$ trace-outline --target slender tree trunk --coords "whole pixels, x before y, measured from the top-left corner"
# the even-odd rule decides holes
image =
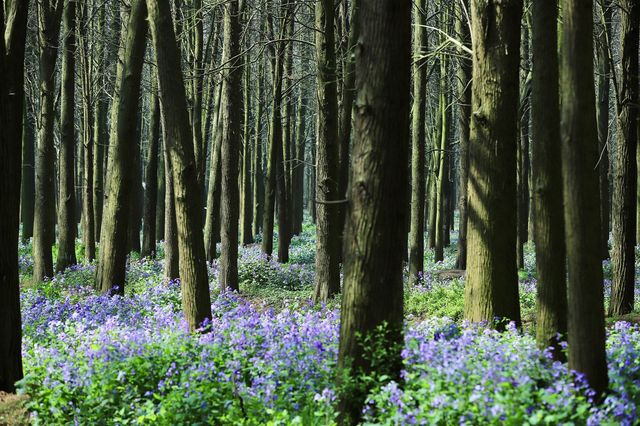
[[[20,219],[22,226],[22,234],[21,238],[23,242],[27,242],[33,235],[35,185],[35,140],[32,120],[28,116],[26,109],[25,107],[22,118],[22,179],[20,209]]]
[[[529,121],[530,117],[529,94],[529,85],[527,81],[530,77],[528,72],[529,66],[529,33],[527,19],[523,18],[523,29],[521,33],[521,47],[522,61],[520,82],[521,86],[520,94],[519,115],[519,142],[517,155],[518,161],[517,171],[518,181],[518,229],[517,252],[517,264],[519,269],[524,269],[524,245],[529,239],[528,231],[529,211],[529,175],[530,171],[529,144]]]
[[[38,121],[38,137],[36,155],[36,178],[34,224],[33,257],[33,278],[34,282],[42,281],[45,277],[53,277],[53,262],[51,248],[55,239],[55,181],[54,118],[55,74],[63,1],[37,0],[38,12],[40,92],[40,107]]]
[[[301,86],[300,98],[298,112],[297,137],[296,157],[295,166],[293,171],[294,195],[295,210],[294,227],[294,233],[299,235],[302,231],[302,226],[304,218],[304,184],[305,162],[306,138],[307,102],[308,102],[304,88]]]
[[[251,95],[251,65],[249,52],[245,57],[244,72],[243,102],[244,108],[243,131],[243,145],[242,180],[241,221],[241,241],[243,245],[247,245],[253,242],[252,228],[253,216],[253,202],[252,179],[253,174],[252,169],[253,156],[252,152],[251,129],[250,103]]]
[[[610,50],[612,7],[611,0],[601,0],[601,16],[604,21],[599,27],[597,53],[598,78],[597,109],[597,125],[600,156],[599,164],[600,176],[600,190],[602,229],[602,255],[603,259],[609,258],[609,249],[608,245],[609,235],[610,216],[609,193],[609,154],[610,150],[609,141],[609,113],[610,83],[611,75],[609,54]]]
[[[444,247],[446,204],[449,155],[448,151],[449,133],[447,99],[446,95],[447,91],[447,77],[448,61],[443,53],[440,58],[439,104],[438,114],[440,115],[439,126],[439,137],[440,139],[438,147],[439,151],[438,159],[439,161],[436,190],[436,202],[434,206],[435,214],[435,239],[434,262],[444,261]],[[443,20],[445,24],[448,20],[446,12]]]
[[[137,117],[139,105],[140,82],[144,56],[147,29],[145,0],[133,0],[126,31],[123,37],[124,45],[123,60],[116,84],[116,93],[111,113],[111,126],[103,222],[101,228],[101,243],[95,285],[101,292],[124,294],[127,247],[127,233],[129,217],[131,184],[132,178],[132,155],[131,144],[137,145],[137,141],[132,141],[131,136],[137,134],[136,130],[137,120],[131,117]]]
[[[254,177],[253,188],[253,218],[252,231],[253,235],[258,235],[261,229],[264,212],[264,186],[263,149],[262,126],[261,126],[263,111],[262,105],[263,93],[263,74],[264,68],[262,59],[260,59],[258,64],[257,85],[258,86],[256,90],[257,94],[255,118],[254,150],[253,153],[253,171]]]
[[[230,290],[239,290],[237,261],[238,255],[239,188],[238,181],[238,168],[239,152],[241,148],[242,114],[243,105],[242,90],[243,63],[244,59],[241,55],[240,33],[241,27],[240,21],[242,12],[238,0],[231,0],[224,5],[224,35],[223,62],[227,64],[222,91],[222,124],[221,161],[222,172],[221,181],[221,255],[218,282],[221,291]]]
[[[520,27],[522,8],[522,0],[505,0],[499,7],[481,0],[471,0],[471,19],[474,44],[473,60],[472,115],[470,133],[470,158],[467,281],[465,287],[465,318],[472,321],[493,321],[497,317],[521,324],[515,251],[517,236],[516,212],[517,208],[516,166],[519,77]]]
[[[597,162],[597,133],[595,115],[595,95],[593,75],[593,29],[592,0],[562,0],[563,26],[560,49],[561,126],[565,216],[568,269],[568,349],[569,367],[584,374],[591,388],[598,394],[604,392],[608,385],[605,345],[604,306],[602,286],[603,278],[601,259],[601,234],[592,230],[600,229],[599,172],[593,167]]]
[[[163,135],[164,145],[164,153],[163,153],[165,168],[165,191],[164,195],[165,201],[165,221],[164,236],[165,240],[164,249],[165,256],[164,273],[164,277],[169,280],[173,280],[179,278],[179,256],[178,241],[174,195],[173,172],[168,148],[166,127],[164,119],[162,118]],[[163,107],[161,104],[161,113],[164,118]]]
[[[216,112],[214,120],[216,131],[213,140],[212,146],[208,193],[207,202],[207,210],[204,235],[205,241],[205,249],[207,261],[212,262],[217,256],[217,250],[216,245],[220,240],[220,213],[221,191],[221,153],[222,129],[220,121],[221,92],[219,92],[217,98],[217,103]]]
[[[0,391],[15,392],[15,382],[23,378],[21,353],[22,347],[18,253],[21,160],[20,162],[23,125],[24,103],[24,67],[25,41],[27,29],[28,1],[6,2],[0,9],[0,34],[4,35],[0,41],[0,108],[0,170],[0,342]]]
[[[557,42],[557,27],[558,13],[557,0],[551,3],[532,2],[532,50],[533,56],[531,104],[532,136],[532,183],[536,261],[538,277],[536,338],[540,348],[553,347],[555,359],[561,359],[565,356],[560,344],[566,338],[567,328],[566,257],[564,234],[564,219],[561,212],[563,208],[562,181],[558,69]]]
[[[425,151],[426,137],[425,126],[426,104],[426,58],[427,39],[426,22],[426,0],[419,0],[415,5],[414,43],[413,50],[413,92],[412,125],[411,133],[412,137],[411,162],[411,201],[409,247],[409,279],[411,283],[416,283],[420,280],[424,267],[424,207],[423,200],[425,196]]]
[[[335,44],[334,33],[334,6],[332,0],[323,0],[316,3],[315,13],[316,37],[316,55],[318,67],[317,76],[318,121],[319,127],[316,148],[317,155],[316,180],[317,227],[316,238],[316,268],[314,302],[325,302],[340,291],[340,253],[339,204],[344,202],[340,199],[339,184],[339,146],[337,136],[338,124]]]
[[[77,263],[75,252],[75,239],[77,232],[76,210],[75,175],[74,167],[75,161],[75,70],[75,59],[76,39],[75,34],[76,2],[72,0],[66,0],[63,13],[63,41],[61,95],[61,115],[60,119],[61,139],[59,159],[60,167],[60,178],[59,209],[58,214],[59,234],[58,253],[55,271],[62,271],[68,267]]]
[[[179,253],[179,269],[181,282],[183,310],[191,331],[195,330],[206,320],[211,318],[211,309],[205,253],[203,242],[201,208],[201,195],[198,185],[196,167],[184,85],[180,69],[180,53],[173,28],[169,0],[148,0],[149,21],[158,67],[158,78],[160,97],[163,107],[167,138],[167,146],[171,159]]]
[[[142,223],[143,198],[142,181],[142,153],[141,155],[142,126],[141,117],[138,118],[136,127],[134,140],[129,145],[132,164],[130,192],[129,199],[129,219],[127,229],[127,250],[129,253],[133,252],[140,253],[141,249],[140,236],[140,232]]]
[[[458,250],[456,267],[460,269],[466,269],[467,261],[467,233],[468,211],[468,193],[467,189],[469,172],[469,139],[471,108],[471,88],[472,66],[471,61],[465,57],[466,53],[462,49],[458,49],[460,54],[458,72],[458,115],[459,137],[460,144],[459,149],[459,201]],[[471,49],[471,43],[469,23],[469,0],[464,0],[459,7],[459,15],[456,23],[458,35],[466,48]]]
[[[353,378],[373,371],[399,381],[402,364],[400,353],[403,346],[403,311],[402,248],[407,236],[397,233],[397,225],[404,223],[408,214],[408,192],[399,189],[409,186],[407,160],[410,141],[409,128],[411,45],[411,2],[404,0],[378,0],[362,2],[359,10],[361,22],[359,41],[360,48],[356,50],[356,90],[358,102],[355,117],[352,169],[345,239],[345,280],[341,316],[339,358],[339,369],[350,365]],[[360,419],[363,404],[370,384],[363,383],[342,395],[339,404],[342,424],[356,424]],[[363,339],[370,338],[375,333],[375,339],[381,339],[385,348],[385,358],[373,364],[371,358],[365,356],[366,348]]]
[[[620,0],[621,26],[620,42],[621,60],[621,74],[617,108],[617,124],[616,163],[613,191],[613,246],[612,250],[613,270],[613,278],[609,314],[615,316],[630,313],[634,307],[635,273],[636,220],[637,196],[637,167],[636,158],[638,138],[638,55],[640,27],[640,6],[635,0]]]
[[[143,241],[141,257],[155,256],[156,246],[156,214],[158,190],[158,159],[159,145],[160,123],[160,108],[156,84],[153,84],[150,103],[151,109],[151,115],[149,127],[149,156],[145,172],[144,208],[143,219]]]

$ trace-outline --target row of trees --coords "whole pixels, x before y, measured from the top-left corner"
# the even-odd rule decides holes
[[[305,204],[317,226],[315,301],[324,301],[343,291],[340,366],[352,365],[354,373],[371,368],[358,338],[386,325],[380,338],[390,343],[388,374],[398,376],[402,335],[402,264],[408,260],[410,282],[420,282],[426,246],[434,248],[435,260],[442,260],[455,224],[453,212],[458,206],[458,268],[466,268],[465,317],[474,321],[493,321],[496,316],[520,323],[517,270],[524,265],[523,245],[529,238],[535,241],[538,273],[538,342],[559,347],[558,335],[569,337],[569,361],[599,392],[607,388],[601,260],[608,257],[609,211],[613,224],[613,285],[610,314],[622,314],[633,308],[637,199],[638,6],[631,0],[605,1],[597,7],[578,0],[562,0],[560,18],[555,2],[418,0],[413,7],[407,0],[273,1],[132,0],[130,4],[84,0],[3,1],[2,90],[2,238],[0,262],[3,299],[1,389],[11,390],[21,374],[17,253],[19,220],[24,240],[33,236],[34,282],[76,263],[75,240],[81,235],[85,261],[97,260],[96,290],[111,294],[124,294],[126,258],[134,250],[153,257],[157,240],[164,240],[166,278],[180,278],[184,311],[192,331],[211,315],[206,263],[220,256],[219,288],[238,290],[237,245],[251,243],[260,234],[262,251],[271,257],[277,228],[278,261],[287,262],[291,237],[301,231]],[[366,388],[343,397],[342,412],[357,421]],[[608,202],[610,185],[608,152],[615,146],[612,207]],[[598,73],[593,77],[595,35]],[[57,241],[56,266],[51,249]],[[559,44],[557,21],[562,22]]]

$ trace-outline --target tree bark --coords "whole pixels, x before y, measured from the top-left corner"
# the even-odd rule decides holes
[[[595,95],[593,75],[593,29],[592,0],[562,0],[563,26],[559,56],[560,64],[561,129],[564,193],[565,231],[568,265],[568,349],[569,367],[584,374],[591,388],[598,394],[604,392],[608,385],[605,345],[603,286],[600,233],[592,231],[600,228],[599,172],[594,167],[597,162],[597,133],[595,115]]]
[[[144,0],[133,0],[126,31],[123,37],[124,47],[122,69],[117,73],[116,92],[111,113],[111,126],[103,221],[101,227],[100,250],[95,285],[103,293],[111,293],[124,294],[127,250],[127,235],[129,216],[132,173],[132,150],[130,145],[138,142],[131,141],[131,136],[137,134],[136,128],[139,103],[140,84],[146,41],[147,26],[146,19],[147,12]]]
[[[203,321],[211,318],[211,309],[206,262],[202,230],[201,203],[201,194],[198,184],[193,142],[187,109],[186,94],[183,80],[180,70],[180,53],[173,28],[170,5],[168,0],[147,0],[149,12],[149,23],[157,61],[159,90],[166,126],[166,141],[170,156],[173,179],[175,210],[178,235],[179,261],[183,308],[189,327],[193,331],[202,325]]]
[[[33,123],[27,113],[25,107],[22,119],[22,178],[20,208],[20,219],[22,226],[22,233],[21,238],[24,243],[28,242],[33,236],[35,184],[35,141]]]
[[[516,167],[520,41],[520,23],[522,11],[522,0],[507,0],[497,4],[492,1],[472,0],[471,7],[472,37],[475,43],[473,53],[472,114],[470,132],[470,148],[468,242],[467,280],[465,287],[465,318],[472,321],[494,321],[496,317],[513,321],[519,326],[521,321],[515,251],[517,236],[516,214],[517,210]]]
[[[262,102],[264,89],[263,88],[263,75],[264,67],[262,57],[258,63],[257,86],[256,90],[257,94],[255,118],[253,161],[253,211],[252,231],[253,235],[257,235],[261,232],[262,221],[264,214],[264,176],[263,157],[262,118],[263,113]]]
[[[408,187],[408,171],[410,84],[411,50],[411,2],[404,0],[376,0],[361,3],[359,11],[361,21],[359,46],[356,50],[356,103],[351,177],[345,239],[345,280],[341,314],[339,361],[339,368],[350,366],[352,378],[375,371],[399,381],[402,364],[400,353],[403,344],[403,287],[402,272],[403,254],[401,250],[407,237],[397,232],[397,225],[405,222],[408,212],[408,192],[398,189]],[[342,395],[339,405],[342,424],[356,424],[360,419],[363,404],[370,385],[363,384],[358,391],[353,390]],[[386,350],[384,359],[373,365],[370,358],[365,357],[365,339],[374,333]]]
[[[536,339],[539,347],[545,349],[552,346],[555,359],[563,360],[564,356],[560,343],[566,338],[567,328],[566,257],[564,234],[564,219],[561,212],[563,208],[560,124],[557,41],[558,37],[557,30],[558,13],[557,0],[551,3],[532,2],[532,50],[533,56],[531,104],[532,134],[532,177],[534,237],[538,278]]]
[[[316,3],[315,14],[316,35],[317,81],[318,117],[318,137],[316,145],[316,207],[317,211],[316,226],[316,268],[314,302],[324,302],[340,292],[340,251],[339,206],[340,200],[339,183],[339,156],[337,104],[337,87],[334,24],[334,6],[332,0],[324,0]]]
[[[638,58],[640,18],[640,6],[635,0],[620,0],[621,28],[620,38],[621,72],[618,91],[617,116],[616,164],[613,191],[613,245],[612,250],[613,276],[609,314],[615,316],[630,313],[634,307],[635,271],[636,220],[637,196],[637,166],[636,159],[638,136]]]
[[[252,169],[253,157],[253,150],[251,138],[251,116],[250,112],[251,98],[251,57],[248,50],[245,58],[244,71],[243,104],[244,108],[243,133],[242,182],[240,224],[241,222],[241,235],[240,240],[244,246],[253,243],[252,225],[253,221],[253,198],[252,183],[253,173]]]
[[[152,84],[152,92],[150,101],[151,109],[151,115],[149,127],[149,145],[148,160],[145,172],[144,203],[143,224],[143,241],[141,253],[141,257],[155,257],[156,247],[156,215],[158,188],[158,159],[159,145],[160,123],[160,108],[156,84]]]

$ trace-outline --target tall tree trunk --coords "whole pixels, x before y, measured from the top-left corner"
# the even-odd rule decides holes
[[[262,106],[263,92],[263,73],[264,67],[262,58],[260,58],[258,63],[257,86],[256,92],[257,92],[255,119],[253,161],[253,218],[252,231],[253,235],[258,235],[261,229],[264,212],[264,178],[263,155],[262,120],[263,110]]]
[[[609,249],[608,245],[610,220],[609,185],[609,168],[610,164],[609,157],[610,148],[609,141],[609,108],[611,72],[610,61],[610,51],[612,7],[612,0],[600,0],[602,21],[598,27],[597,48],[598,85],[597,100],[597,124],[600,158],[598,167],[600,171],[600,190],[602,230],[602,255],[603,259],[609,258]]]
[[[53,263],[51,247],[55,239],[55,176],[54,121],[55,75],[61,18],[64,1],[38,0],[38,23],[40,90],[39,115],[37,123],[38,133],[36,156],[36,178],[34,224],[33,257],[33,278],[34,282],[42,281],[45,277],[53,277]]]
[[[184,85],[180,69],[180,53],[173,28],[169,0],[148,0],[149,21],[158,67],[158,79],[160,96],[166,125],[167,145],[171,159],[179,253],[179,268],[181,283],[183,308],[190,330],[195,330],[206,320],[211,318],[211,309],[205,253],[202,234],[201,195],[198,185],[196,167]]]
[[[127,226],[127,252],[133,252],[140,253],[141,249],[140,238],[140,233],[142,218],[143,203],[142,184],[142,158],[141,151],[142,129],[141,110],[140,115],[137,121],[134,140],[129,145],[132,164],[131,175],[131,180],[129,200],[129,218]]]
[[[444,251],[445,223],[448,173],[449,155],[448,151],[449,137],[449,118],[447,102],[447,80],[448,60],[445,54],[441,54],[439,62],[440,63],[439,94],[439,107],[438,114],[440,115],[439,126],[439,143],[438,147],[439,151],[438,159],[439,163],[436,183],[435,187],[436,195],[436,202],[434,206],[435,214],[435,240],[434,261],[439,262],[444,260]],[[445,27],[448,20],[446,11],[443,20]]]
[[[116,93],[111,113],[111,126],[103,221],[101,228],[100,249],[95,285],[103,293],[113,293],[124,294],[127,247],[127,233],[129,216],[133,160],[131,145],[138,143],[131,140],[131,136],[136,134],[137,119],[131,119],[138,116],[140,85],[147,31],[145,0],[134,0],[131,5],[126,32],[123,36],[124,45],[123,60],[116,84]]]
[[[334,24],[334,3],[330,0],[323,0],[316,3],[315,13],[317,73],[318,122],[319,126],[316,147],[317,158],[316,169],[316,202],[317,206],[316,259],[316,268],[314,302],[325,302],[340,291],[340,254],[339,203],[345,202],[340,198],[339,185],[339,146],[337,136],[337,93]]]
[[[359,10],[361,22],[359,41],[360,48],[356,50],[356,90],[358,102],[355,117],[352,170],[345,238],[345,280],[341,316],[339,358],[339,368],[347,367],[351,363],[351,378],[373,372],[399,380],[402,363],[400,352],[403,345],[403,310],[402,249],[407,236],[397,233],[397,225],[403,223],[408,215],[408,192],[398,189],[408,187],[409,112],[410,102],[411,33],[411,2],[404,0],[377,0],[362,2]],[[363,383],[342,395],[339,405],[343,424],[356,424],[360,419],[363,404],[370,384]],[[365,339],[374,335],[386,349],[385,358],[373,364],[371,358],[366,356]]]
[[[527,19],[523,16],[523,29],[521,33],[521,49],[522,61],[520,82],[519,125],[519,142],[517,154],[518,164],[517,168],[518,186],[518,210],[517,263],[519,269],[524,269],[524,245],[529,239],[528,231],[529,227],[529,181],[530,167],[529,144],[529,125],[530,113],[529,98],[530,92],[529,88],[530,84],[529,65],[529,32]]]
[[[150,102],[151,110],[151,115],[149,127],[149,145],[148,160],[145,172],[144,201],[143,226],[143,241],[141,253],[141,257],[155,256],[156,246],[156,215],[158,188],[158,160],[159,144],[160,122],[160,109],[156,84],[154,80]]]
[[[458,101],[459,151],[459,199],[458,252],[457,256],[456,267],[460,269],[466,269],[467,261],[467,234],[468,212],[468,193],[467,189],[469,172],[469,139],[471,108],[471,88],[472,64],[463,48],[459,48],[459,65],[457,73],[458,87]],[[459,5],[459,15],[456,21],[457,33],[466,48],[471,50],[470,24],[468,12],[469,8],[469,0],[463,0]]]
[[[221,186],[221,152],[222,130],[220,116],[221,108],[221,84],[216,103],[216,113],[213,120],[216,130],[212,140],[211,159],[208,194],[207,201],[207,210],[204,235],[205,243],[205,250],[207,261],[212,262],[217,256],[217,250],[216,245],[220,240],[220,218]]]
[[[620,0],[621,26],[620,42],[621,60],[621,74],[617,108],[617,123],[616,164],[613,191],[613,246],[612,250],[613,270],[613,278],[609,314],[615,316],[630,313],[634,307],[637,188],[637,167],[636,158],[638,138],[638,55],[640,27],[640,6],[635,0]]]
[[[293,192],[295,207],[294,227],[293,231],[296,235],[302,233],[302,226],[304,218],[304,184],[305,162],[306,136],[307,102],[308,102],[304,88],[301,85],[298,111],[297,140],[295,164],[293,171]]]
[[[164,230],[165,226],[165,193],[166,195],[165,181],[164,142],[161,141],[161,123],[159,123],[158,146],[158,152],[157,181],[156,209],[155,228],[155,234],[156,240],[164,240],[165,238]],[[161,116],[159,116],[159,121],[162,121]]]
[[[244,81],[243,94],[244,98],[243,102],[244,108],[243,131],[243,145],[242,180],[241,211],[240,216],[241,220],[241,241],[243,245],[247,245],[253,242],[252,228],[253,216],[252,166],[253,158],[251,136],[251,117],[250,113],[251,99],[251,65],[249,52],[247,50],[244,67]]]
[[[425,126],[426,104],[426,50],[428,41],[426,28],[426,0],[419,0],[415,5],[414,43],[413,50],[413,92],[412,125],[411,134],[412,138],[411,161],[411,198],[409,248],[409,279],[411,283],[418,283],[424,268],[424,207],[423,200],[425,196],[425,151],[426,137]]]
[[[592,232],[601,226],[599,206],[599,172],[593,167],[597,162],[597,133],[595,115],[595,95],[593,75],[593,21],[591,0],[562,0],[563,26],[560,49],[560,68],[561,126],[564,196],[565,227],[568,265],[568,349],[569,367],[584,374],[591,388],[599,394],[607,388],[608,383],[605,347],[604,306],[602,286],[603,278],[601,259],[602,249],[599,232]]]
[[[0,170],[0,342],[0,391],[15,392],[15,382],[23,378],[21,353],[22,345],[18,256],[18,240],[20,195],[21,149],[24,107],[24,67],[25,41],[27,29],[28,1],[6,2],[0,9],[0,34],[5,35],[0,40],[0,107]]]
[[[498,5],[480,0],[471,0],[472,37],[474,41],[473,60],[472,115],[470,133],[470,150],[468,247],[467,280],[465,287],[465,318],[472,321],[493,321],[496,317],[521,323],[515,250],[517,237],[516,211],[517,207],[516,172],[520,35],[520,25],[522,10],[522,0],[507,0]]]
[[[224,35],[223,62],[227,64],[222,91],[222,124],[221,161],[222,172],[221,181],[221,255],[218,282],[221,291],[239,289],[238,276],[238,232],[239,210],[238,163],[241,141],[243,100],[242,95],[243,58],[241,54],[240,35],[241,26],[240,21],[242,12],[238,0],[231,0],[224,5]]]
[[[77,231],[75,181],[75,83],[75,59],[76,39],[75,34],[76,4],[75,0],[65,0],[63,15],[63,43],[61,87],[61,115],[60,120],[61,138],[59,159],[60,169],[60,183],[58,221],[59,229],[58,255],[55,269],[59,272],[77,263],[75,252],[75,239]]]
[[[22,178],[20,208],[20,219],[22,226],[22,233],[21,238],[23,242],[27,242],[33,235],[35,185],[35,141],[33,123],[27,113],[26,108],[24,108],[22,119]]]
[[[554,347],[554,357],[561,360],[564,356],[560,343],[566,338],[567,328],[566,257],[564,234],[564,220],[561,212],[563,208],[562,181],[558,69],[557,42],[557,29],[558,13],[557,0],[550,3],[532,1],[532,50],[533,56],[531,104],[532,134],[532,179],[534,234],[538,278],[536,339],[540,348]]]
[[[177,228],[175,207],[173,170],[170,158],[167,137],[166,127],[162,104],[161,107],[164,148],[163,154],[165,167],[165,191],[164,195],[165,201],[165,221],[164,236],[165,240],[164,249],[165,257],[164,272],[164,277],[169,280],[173,280],[179,278],[179,256]]]

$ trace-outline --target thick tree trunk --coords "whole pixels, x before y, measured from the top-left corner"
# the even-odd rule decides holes
[[[157,90],[157,86],[154,83],[150,102],[151,108],[151,115],[149,127],[149,145],[148,160],[145,172],[144,203],[143,224],[143,241],[141,253],[141,257],[154,257],[156,249],[156,214],[158,190],[158,168],[160,121],[160,109]]]
[[[561,126],[566,236],[568,267],[568,348],[569,367],[584,374],[591,388],[599,394],[605,391],[608,385],[605,345],[604,306],[602,286],[603,278],[601,259],[602,249],[600,233],[592,231],[600,229],[599,172],[594,167],[598,159],[593,70],[593,21],[591,0],[562,0],[563,24],[560,50]]]
[[[316,170],[316,207],[317,211],[316,254],[316,268],[314,302],[325,302],[340,291],[340,234],[339,203],[344,203],[340,197],[338,181],[339,158],[337,103],[336,65],[334,29],[334,6],[332,1],[324,0],[316,3],[315,13],[316,37],[316,55],[318,67],[317,75],[318,123],[319,127],[316,148],[317,157]]]
[[[467,280],[465,288],[465,318],[472,321],[494,321],[496,317],[521,324],[515,251],[517,236],[516,212],[517,208],[516,167],[520,41],[520,23],[522,11],[522,0],[507,0],[497,5],[493,1],[471,0],[472,33],[474,42],[473,60],[472,115],[470,133],[469,207]]]
[[[58,255],[55,269],[59,272],[77,263],[75,252],[75,239],[77,233],[75,179],[75,84],[75,59],[76,39],[75,34],[76,2],[72,0],[65,0],[63,15],[63,43],[61,87],[61,113],[60,120],[61,138],[59,158],[60,169],[58,222],[59,226]]]
[[[557,1],[550,3],[532,2],[532,50],[533,56],[531,104],[532,134],[532,178],[534,234],[538,280],[537,305],[537,325],[536,336],[539,348],[545,349],[550,346],[554,348],[554,356],[558,359],[565,357],[560,344],[566,338],[567,328],[566,257],[564,234],[564,220],[561,212],[563,208],[559,98],[557,43],[557,24],[558,14]]]
[[[127,247],[127,234],[130,211],[130,196],[133,164],[131,144],[137,144],[137,141],[132,141],[131,136],[137,134],[136,127],[138,114],[140,85],[147,31],[145,0],[133,0],[126,32],[123,36],[124,46],[123,61],[116,84],[116,94],[111,114],[111,126],[103,222],[101,228],[101,243],[95,285],[101,292],[124,294]]]
[[[196,165],[184,84],[180,70],[180,53],[173,28],[169,0],[148,0],[149,21],[158,67],[158,79],[160,96],[166,128],[166,140],[171,160],[179,253],[179,270],[181,282],[183,308],[190,330],[195,330],[206,320],[211,318],[211,310],[207,270],[202,230],[201,203],[201,192],[198,186]]]
[[[359,11],[361,22],[359,41],[360,48],[356,50],[356,90],[358,102],[355,117],[352,170],[345,238],[345,280],[341,316],[339,367],[347,367],[350,363],[352,377],[373,371],[399,380],[402,363],[400,351],[403,346],[403,287],[402,272],[403,254],[401,250],[406,236],[398,233],[397,225],[405,222],[408,212],[408,192],[398,189],[408,187],[409,111],[410,99],[411,33],[411,3],[407,0],[375,0],[361,3]],[[339,406],[343,424],[356,424],[360,419],[363,403],[370,385],[362,383],[358,390],[343,393]],[[383,339],[386,350],[384,359],[373,365],[370,358],[365,356],[366,346],[362,343],[375,332],[375,339]]]
[[[469,141],[471,106],[471,90],[472,64],[463,49],[458,49],[460,54],[458,72],[458,103],[459,149],[459,199],[458,251],[456,265],[457,269],[466,269],[467,261],[467,234],[468,212],[468,193],[467,189],[469,172]],[[471,48],[470,28],[468,20],[469,0],[464,0],[460,8],[456,22],[457,32],[467,50]]]
[[[45,277],[53,277],[53,262],[51,248],[55,239],[55,168],[54,125],[55,72],[63,1],[38,0],[39,56],[40,88],[39,116],[37,121],[38,133],[36,156],[36,178],[34,224],[33,257],[33,278],[34,282],[42,281]]]
[[[21,160],[20,162],[23,125],[24,103],[24,57],[27,26],[28,1],[7,2],[4,7],[0,7],[0,34],[5,35],[0,41],[0,111],[0,175],[0,343],[0,391],[15,392],[15,382],[23,378],[21,353],[22,347],[18,254]]]
[[[221,163],[222,170],[221,183],[221,246],[220,270],[218,278],[218,284],[221,291],[230,290],[239,290],[238,275],[238,232],[239,210],[238,162],[242,136],[242,111],[243,107],[242,88],[243,64],[244,59],[241,55],[240,34],[240,19],[242,12],[239,8],[239,0],[231,0],[224,5],[224,34],[223,63],[227,64],[222,91],[222,124]]]
[[[423,201],[425,197],[425,153],[426,137],[425,126],[426,104],[426,58],[427,39],[426,22],[426,0],[419,0],[415,6],[413,75],[413,96],[412,119],[411,180],[411,200],[409,246],[409,280],[412,284],[418,282],[424,269],[424,206]]]
[[[620,42],[621,60],[621,70],[617,109],[617,123],[616,164],[613,191],[613,246],[612,250],[613,278],[609,314],[615,316],[630,313],[634,307],[635,271],[636,220],[637,196],[637,167],[636,158],[638,138],[638,55],[640,27],[640,6],[636,0],[620,0],[621,26]]]

